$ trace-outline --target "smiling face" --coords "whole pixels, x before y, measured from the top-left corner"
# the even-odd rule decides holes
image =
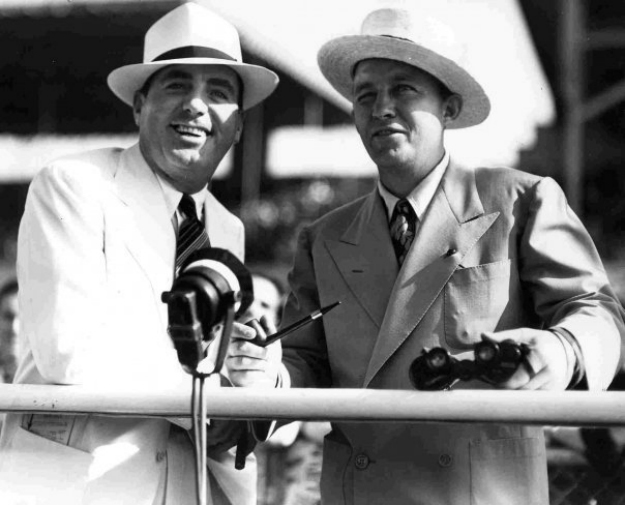
[[[460,96],[451,93],[433,76],[411,65],[387,59],[369,59],[358,63],[354,73],[354,105],[353,113],[355,125],[368,154],[378,167],[382,183],[397,196],[406,196],[440,161],[444,154],[443,134],[445,125],[459,115],[461,104]]]
[[[202,65],[172,65],[157,72],[151,79],[148,90],[135,93],[134,116],[139,127],[140,145],[141,151],[151,168],[171,183],[173,187],[184,193],[196,193],[209,182],[220,162],[232,145],[239,140],[242,129],[242,114],[239,107],[241,89],[238,76],[232,69],[224,66]]]

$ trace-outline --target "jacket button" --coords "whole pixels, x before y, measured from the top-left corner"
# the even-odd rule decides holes
[[[441,454],[438,459],[438,464],[442,467],[446,468],[452,465],[453,459],[451,455],[447,454]]]
[[[355,466],[357,469],[362,470],[366,469],[369,465],[370,461],[367,455],[365,454],[360,454],[356,456],[355,461]]]
[[[156,462],[160,463],[162,461],[165,459],[167,454],[166,451],[158,451],[156,454]]]

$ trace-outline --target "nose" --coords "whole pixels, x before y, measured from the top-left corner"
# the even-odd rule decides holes
[[[198,117],[207,114],[208,110],[208,103],[204,98],[199,92],[193,91],[187,96],[183,105],[184,110],[190,114],[194,117]]]
[[[378,92],[372,110],[372,117],[380,119],[385,118],[394,117],[395,113],[394,103],[391,96],[386,92]]]

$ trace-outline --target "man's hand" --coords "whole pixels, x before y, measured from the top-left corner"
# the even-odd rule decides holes
[[[248,422],[231,419],[211,419],[207,427],[207,437],[206,450],[209,457],[215,458],[220,454],[236,446],[245,436],[247,440],[247,454],[253,450],[255,445],[255,440],[252,434],[248,428]]]
[[[234,323],[228,356],[226,362],[228,377],[235,386],[265,388],[276,388],[282,356],[281,342],[277,341],[265,348],[250,341],[258,338],[264,340],[268,334],[275,333],[276,329],[266,318],[262,317],[259,324],[256,320],[246,324]]]
[[[502,341],[506,339],[511,339],[519,343],[526,343],[530,351],[524,364],[519,367],[510,379],[498,386],[507,389],[540,390],[565,390],[571,380],[565,347],[559,337],[550,331],[539,330],[528,328],[517,328],[519,329],[484,333],[485,336],[497,341]]]

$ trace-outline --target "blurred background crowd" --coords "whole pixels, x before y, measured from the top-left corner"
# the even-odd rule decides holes
[[[557,180],[593,237],[617,292],[625,299],[625,148],[625,3],[613,0],[316,0],[312,3],[282,0],[196,0],[230,19],[241,32],[245,61],[269,66],[281,76],[277,93],[247,114],[243,139],[224,160],[211,190],[246,223],[246,260],[254,273],[257,301],[278,320],[299,227],[372,189],[376,173],[352,127],[348,104],[325,83],[315,64],[316,48],[334,36],[356,32],[364,13],[379,5],[398,5],[419,1],[424,11],[451,26],[493,100],[493,114],[483,125],[450,136],[448,148],[456,158],[475,163],[508,165]],[[127,147],[136,141],[136,129],[129,109],[112,95],[104,83],[109,70],[141,59],[142,37],[148,26],[184,0],[0,0],[0,178],[0,284],[0,380],[10,382],[19,348],[19,327],[14,276],[17,232],[30,180],[45,161],[67,153],[113,145]],[[553,428],[549,430],[552,503],[625,503],[625,480],[621,463],[625,435],[618,429],[575,429]],[[328,429],[327,423],[294,423],[257,450],[261,471],[259,482],[261,504],[317,504],[321,439]],[[612,387],[623,388],[619,377]]]

